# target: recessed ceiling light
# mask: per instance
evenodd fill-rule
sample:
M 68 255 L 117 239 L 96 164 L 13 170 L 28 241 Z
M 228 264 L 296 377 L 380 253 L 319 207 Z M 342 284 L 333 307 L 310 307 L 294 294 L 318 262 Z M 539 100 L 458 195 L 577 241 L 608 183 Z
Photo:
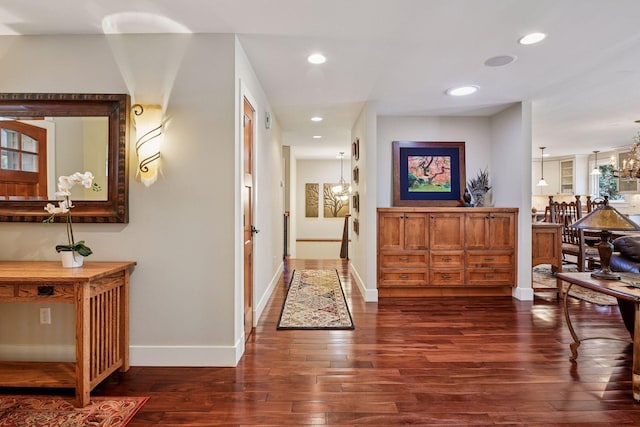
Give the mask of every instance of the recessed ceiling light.
M 464 96 L 472 94 L 476 92 L 479 88 L 478 86 L 470 85 L 466 85 L 468 86 L 463 86 L 447 89 L 446 94 L 453 96 Z
M 311 138 L 316 139 L 320 139 L 323 137 L 320 135 L 315 135 Z
M 324 119 L 323 118 L 318 116 L 313 116 L 315 117 L 311 117 L 311 121 L 316 122 L 320 122 Z
M 534 44 L 540 42 L 546 38 L 546 34 L 538 32 L 534 32 L 536 33 L 531 33 L 526 35 L 519 39 L 519 43 L 523 45 L 529 45 Z
M 513 62 L 517 59 L 517 57 L 512 55 L 498 55 L 500 56 L 495 56 L 486 60 L 484 64 L 487 66 L 494 67 L 504 66 L 509 64 Z
M 322 64 L 326 62 L 326 57 L 323 55 L 319 53 L 315 53 L 310 55 L 309 55 L 307 59 L 309 63 L 319 65 L 317 64 Z

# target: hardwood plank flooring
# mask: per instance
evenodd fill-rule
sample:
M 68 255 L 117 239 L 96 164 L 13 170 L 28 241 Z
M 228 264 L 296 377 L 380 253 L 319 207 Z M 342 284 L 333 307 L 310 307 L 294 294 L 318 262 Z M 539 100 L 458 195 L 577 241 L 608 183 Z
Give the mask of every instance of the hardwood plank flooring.
M 302 261 L 290 260 L 274 294 L 247 344 L 246 352 L 236 368 L 180 368 L 132 367 L 129 373 L 114 375 L 96 389 L 95 395 L 145 395 L 151 398 L 128 426 L 216 426 L 351 425 L 388 426 L 408 424 L 425 426 L 444 425 L 470 426 L 474 425 L 583 426 L 640 425 L 640 405 L 633 400 L 631 389 L 631 344 L 607 340 L 587 341 L 581 345 L 577 364 L 569 361 L 571 339 L 564 321 L 561 303 L 550 293 L 537 295 L 533 302 L 523 302 L 507 297 L 404 299 L 382 299 L 377 303 L 364 303 L 348 274 L 348 264 L 343 261 Z M 310 331 L 276 330 L 276 324 L 292 271 L 299 268 L 338 268 L 355 324 L 355 330 Z M 577 332 L 594 336 L 628 337 L 616 307 L 603 307 L 572 300 L 571 307 Z

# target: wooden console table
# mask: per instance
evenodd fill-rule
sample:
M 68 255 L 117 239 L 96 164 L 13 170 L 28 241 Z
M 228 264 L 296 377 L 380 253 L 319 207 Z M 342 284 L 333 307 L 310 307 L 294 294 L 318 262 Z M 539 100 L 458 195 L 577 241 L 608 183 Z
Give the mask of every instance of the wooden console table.
M 52 362 L 14 362 L 0 361 L 0 387 L 50 387 L 75 388 L 77 406 L 86 406 L 89 402 L 91 390 L 117 369 L 124 371 L 129 370 L 129 283 L 130 271 L 136 262 L 85 262 L 82 268 L 63 268 L 59 262 L 0 262 L 0 302 L 45 302 L 74 304 L 76 316 L 75 347 L 76 363 Z
M 571 355 L 570 360 L 575 363 L 578 356 L 578 348 L 582 342 L 592 339 L 610 339 L 626 341 L 629 340 L 613 337 L 595 337 L 579 338 L 573 327 L 569 313 L 567 301 L 570 289 L 574 284 L 607 295 L 615 297 L 621 300 L 631 302 L 634 306 L 635 324 L 633 336 L 632 389 L 634 399 L 640 402 L 640 287 L 640 274 L 628 273 L 620 273 L 622 280 L 604 280 L 592 278 L 590 272 L 581 272 L 579 273 L 557 273 L 556 278 L 560 289 L 562 280 L 569 284 L 564 294 L 564 311 L 566 322 L 573 340 L 570 345 Z

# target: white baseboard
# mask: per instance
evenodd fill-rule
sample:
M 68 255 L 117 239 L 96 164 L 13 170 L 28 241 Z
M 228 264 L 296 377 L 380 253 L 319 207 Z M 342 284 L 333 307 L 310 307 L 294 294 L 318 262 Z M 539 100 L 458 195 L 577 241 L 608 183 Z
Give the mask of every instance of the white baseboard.
M 517 287 L 512 290 L 512 297 L 522 301 L 532 301 L 534 297 L 534 293 L 532 288 L 523 288 Z
M 130 346 L 130 366 L 170 366 L 211 367 L 236 367 L 239 359 L 238 353 L 240 345 L 234 346 Z M 242 338 L 239 342 L 243 343 Z
M 358 273 L 358 271 L 354 268 L 352 263 L 350 263 L 349 268 L 350 272 L 354 279 L 355 283 L 364 299 L 365 302 L 378 302 L 378 293 L 377 289 L 366 289 L 364 282 Z
M 255 327 L 265 308 L 276 287 L 280 277 L 283 271 L 284 264 L 280 263 L 267 288 L 258 302 L 254 308 L 253 322 L 253 326 Z

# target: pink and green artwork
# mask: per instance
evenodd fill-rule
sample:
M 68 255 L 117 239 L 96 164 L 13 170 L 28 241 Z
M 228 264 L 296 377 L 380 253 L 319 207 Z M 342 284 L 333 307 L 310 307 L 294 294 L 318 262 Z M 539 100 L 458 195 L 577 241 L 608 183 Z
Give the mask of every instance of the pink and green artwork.
M 451 173 L 451 156 L 413 156 L 409 155 L 407 158 L 408 172 L 408 192 L 452 192 L 451 186 L 452 182 Z

